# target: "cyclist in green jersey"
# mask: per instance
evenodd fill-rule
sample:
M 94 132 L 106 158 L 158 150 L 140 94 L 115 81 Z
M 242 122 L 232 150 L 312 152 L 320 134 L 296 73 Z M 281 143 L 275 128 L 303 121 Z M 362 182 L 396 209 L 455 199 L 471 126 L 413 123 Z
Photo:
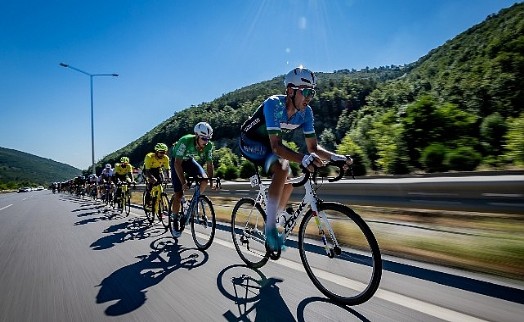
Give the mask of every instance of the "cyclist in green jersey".
M 212 159 L 212 154 L 214 146 L 210 140 L 213 134 L 213 128 L 206 122 L 200 122 L 194 126 L 194 134 L 188 134 L 183 136 L 175 143 L 171 153 L 171 167 L 172 175 L 171 175 L 174 192 L 174 201 L 172 205 L 172 210 L 176 215 L 180 208 L 180 201 L 183 195 L 183 192 L 189 189 L 185 176 L 185 173 L 192 177 L 210 178 L 212 189 L 214 189 L 212 181 L 214 170 Z M 207 186 L 207 179 L 200 183 L 201 194 L 204 192 Z M 205 172 L 203 168 L 194 158 L 198 157 L 202 163 L 206 162 L 207 168 Z

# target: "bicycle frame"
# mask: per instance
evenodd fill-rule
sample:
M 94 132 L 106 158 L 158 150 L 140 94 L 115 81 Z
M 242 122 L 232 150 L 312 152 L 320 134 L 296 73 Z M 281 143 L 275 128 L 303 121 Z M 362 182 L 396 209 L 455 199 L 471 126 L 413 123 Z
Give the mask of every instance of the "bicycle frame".
M 306 191 L 302 200 L 298 207 L 282 226 L 284 229 L 284 240 L 286 240 L 302 217 L 307 213 L 310 207 L 315 217 L 315 222 L 318 227 L 324 243 L 324 248 L 327 254 L 331 254 L 329 248 L 327 245 L 327 241 L 324 235 L 325 233 L 324 229 L 322 229 L 322 222 L 327 223 L 324 213 L 318 211 L 318 206 L 319 200 L 313 187 L 314 185 L 314 178 L 308 177 L 305 181 L 304 187 Z M 260 204 L 264 210 L 267 203 L 267 192 L 268 188 L 260 179 L 258 173 L 250 178 L 251 184 L 253 187 L 258 185 L 259 189 L 258 193 L 254 202 Z M 340 247 L 334 233 L 332 227 L 328 223 L 327 229 L 336 247 Z M 291 183 L 295 186 L 303 185 L 301 184 Z
M 184 224 L 188 222 L 188 220 L 193 213 L 197 206 L 198 199 L 200 195 L 200 184 L 195 182 L 195 190 L 192 196 L 188 206 L 187 209 L 184 209 L 186 201 L 184 195 L 181 200 L 181 205 L 182 213 L 184 214 L 182 218 Z M 190 187 L 191 189 L 192 182 L 190 182 Z
M 158 183 L 152 187 L 150 192 L 153 199 L 153 212 L 157 212 L 156 211 L 158 208 L 160 202 L 160 198 L 159 198 L 165 190 L 167 186 L 167 183 Z

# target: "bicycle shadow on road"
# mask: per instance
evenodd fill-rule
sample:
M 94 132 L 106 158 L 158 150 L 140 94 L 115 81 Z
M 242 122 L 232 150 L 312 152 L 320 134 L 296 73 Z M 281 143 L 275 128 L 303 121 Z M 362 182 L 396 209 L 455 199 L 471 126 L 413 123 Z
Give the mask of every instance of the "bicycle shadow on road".
M 223 314 L 224 318 L 228 321 L 296 321 L 281 295 L 280 290 L 277 284 L 283 282 L 283 279 L 273 278 L 266 278 L 264 274 L 259 270 L 251 269 L 244 265 L 231 265 L 222 270 L 217 277 L 217 284 L 218 288 L 222 294 L 233 301 L 237 307 L 237 312 L 229 310 Z
M 319 305 L 328 305 L 332 308 L 328 311 L 338 310 L 343 314 L 347 313 L 352 315 L 361 321 L 370 321 L 364 315 L 349 307 L 335 303 L 328 298 L 314 297 L 307 298 L 300 302 L 297 308 L 297 317 L 295 318 L 282 297 L 278 284 L 284 281 L 278 278 L 268 278 L 259 270 L 250 268 L 244 265 L 235 264 L 224 268 L 219 274 L 217 278 L 217 286 L 220 292 L 227 298 L 232 300 L 236 305 L 236 312 L 229 310 L 223 314 L 224 318 L 228 321 L 300 321 L 313 320 L 313 321 L 325 319 L 325 316 L 318 315 L 316 319 L 311 319 L 315 314 L 315 308 L 307 310 L 308 306 Z M 306 310 L 308 313 L 307 320 L 305 314 Z
M 329 311 L 334 312 L 332 311 L 337 310 L 341 312 L 345 311 L 349 314 L 353 315 L 357 320 L 365 322 L 369 322 L 370 320 L 356 310 L 347 306 L 340 304 L 334 302 L 327 298 L 317 297 L 311 297 L 307 298 L 300 302 L 297 308 L 297 321 L 302 322 L 308 320 L 318 320 L 310 316 L 306 320 L 305 311 L 315 312 L 315 308 L 313 307 L 308 310 L 307 309 L 308 306 L 321 305 L 333 307 Z M 317 319 L 320 320 L 324 317 L 320 316 Z
M 174 271 L 179 269 L 184 268 L 189 270 L 200 266 L 208 261 L 208 254 L 194 249 L 182 248 L 173 238 L 163 237 L 155 240 L 150 244 L 153 250 L 150 254 L 137 256 L 139 261 L 121 268 L 114 272 L 103 280 L 97 287 L 101 287 L 96 297 L 96 303 L 99 304 L 117 301 L 106 308 L 105 314 L 109 316 L 118 316 L 126 314 L 135 310 L 144 304 L 147 299 L 147 289 L 159 283 L 167 276 Z
M 102 232 L 106 234 L 91 244 L 90 247 L 94 250 L 102 250 L 110 248 L 129 240 L 141 240 L 152 237 L 159 237 L 167 232 L 163 227 L 151 226 L 144 224 L 145 219 L 141 218 L 139 219 L 130 220 L 110 226 Z

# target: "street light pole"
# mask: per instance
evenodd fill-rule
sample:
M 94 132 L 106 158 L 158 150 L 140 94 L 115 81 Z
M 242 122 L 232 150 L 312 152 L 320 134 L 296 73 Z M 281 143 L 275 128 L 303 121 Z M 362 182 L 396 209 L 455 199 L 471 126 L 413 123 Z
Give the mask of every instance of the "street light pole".
M 63 67 L 72 69 L 86 75 L 90 77 L 90 90 L 91 124 L 91 150 L 92 162 L 92 173 L 96 175 L 95 166 L 94 132 L 94 119 L 93 96 L 93 78 L 99 76 L 107 76 L 118 77 L 119 75 L 114 73 L 112 74 L 92 74 L 79 69 L 72 66 L 64 63 L 58 64 Z

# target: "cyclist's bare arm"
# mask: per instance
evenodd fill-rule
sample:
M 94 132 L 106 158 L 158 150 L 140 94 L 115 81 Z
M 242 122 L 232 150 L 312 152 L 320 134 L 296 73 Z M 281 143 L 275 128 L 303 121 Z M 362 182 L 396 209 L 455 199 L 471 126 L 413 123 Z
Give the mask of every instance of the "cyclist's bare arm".
M 304 155 L 296 152 L 283 145 L 281 137 L 277 135 L 271 135 L 273 134 L 269 135 L 269 136 L 272 152 L 281 158 L 294 162 L 300 163 Z

